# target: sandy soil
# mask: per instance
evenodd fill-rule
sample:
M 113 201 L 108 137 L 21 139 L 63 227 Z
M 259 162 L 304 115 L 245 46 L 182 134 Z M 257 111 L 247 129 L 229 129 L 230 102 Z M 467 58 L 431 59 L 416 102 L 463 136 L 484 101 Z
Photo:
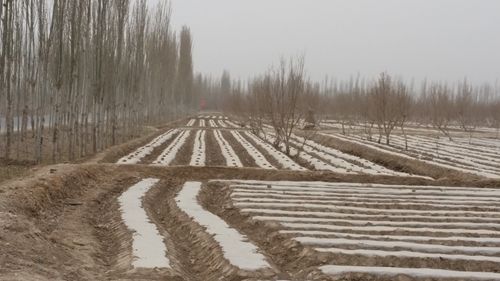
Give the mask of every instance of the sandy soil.
M 225 164 L 225 160 L 222 154 L 219 146 L 216 141 L 213 130 L 207 130 L 206 137 L 206 162 L 207 166 L 224 166 Z
M 184 144 L 182 145 L 175 158 L 170 165 L 172 166 L 189 165 L 191 158 L 192 155 L 194 142 L 196 134 L 196 130 L 191 130 L 189 136 L 186 140 Z
M 33 163 L 24 161 L 16 161 L 8 160 L 8 161 L 1 158 L 0 159 L 0 184 L 5 181 L 15 178 L 23 176 L 28 174 L 32 167 L 34 167 Z
M 244 138 L 256 148 L 259 152 L 263 154 L 267 161 L 272 164 L 272 165 L 278 169 L 282 169 L 283 167 L 280 163 L 265 150 L 262 148 L 255 142 L 250 138 L 245 135 L 246 134 L 241 134 L 243 138 Z
M 442 268 L 461 271 L 486 271 L 493 272 L 497 271 L 498 264 L 492 262 L 456 261 L 444 260 L 440 258 L 416 258 L 384 257 L 384 258 L 325 253 L 319 253 L 292 240 L 292 236 L 279 233 L 280 228 L 278 224 L 271 222 L 254 221 L 250 216 L 240 213 L 237 208 L 233 207 L 230 197 L 230 190 L 226 183 L 210 183 L 201 195 L 201 200 L 207 209 L 223 218 L 233 227 L 239 229 L 244 233 L 262 249 L 269 254 L 282 271 L 286 278 L 308 280 L 395 280 L 390 278 L 372 277 L 361 274 L 351 274 L 342 279 L 328 277 L 317 271 L 316 268 L 325 264 L 393 267 Z M 393 234 L 405 235 L 410 233 L 396 232 L 387 234 Z M 417 209 L 426 209 L 423 206 Z
M 174 134 L 170 139 L 166 141 L 161 145 L 155 148 L 152 152 L 152 153 L 143 158 L 140 163 L 143 164 L 150 164 L 157 159 L 160 154 L 169 146 L 180 133 L 179 131 L 178 133 Z
M 424 163 L 420 161 L 403 158 L 397 156 L 384 153 L 359 145 L 320 135 L 316 135 L 312 139 L 321 144 L 332 147 L 341 151 L 347 153 L 366 159 L 370 161 L 386 167 L 392 170 L 418 175 L 428 176 L 436 179 L 453 180 L 457 182 L 464 180 L 481 180 L 480 177 L 462 173 L 428 164 Z
M 215 178 L 236 179 L 287 180 L 311 180 L 360 182 L 397 183 L 402 180 L 394 177 L 346 176 L 314 172 L 267 171 L 253 168 L 191 167 L 151 167 L 143 165 L 132 165 L 120 166 L 108 164 L 71 165 L 67 164 L 41 169 L 26 179 L 8 181 L 0 186 L 0 246 L 2 250 L 0 257 L 0 280 L 55 280 L 59 279 L 84 280 L 121 279 L 166 280 L 200 280 L 211 280 L 191 276 L 214 276 L 214 281 L 226 274 L 232 278 L 222 280 L 241 280 L 239 273 L 221 259 L 216 245 L 173 206 L 171 199 L 185 180 L 205 181 Z M 119 219 L 116 198 L 128 187 L 146 177 L 162 178 L 161 184 L 150 191 L 145 204 L 155 222 L 170 234 L 171 241 L 166 243 L 174 246 L 173 257 L 174 265 L 172 271 L 138 271 L 130 269 L 130 235 Z M 279 270 L 276 276 L 283 278 L 312 275 L 314 266 L 327 261 L 340 260 L 351 263 L 348 257 L 336 255 L 316 255 L 283 235 L 277 235 L 272 225 L 254 222 L 227 205 L 227 191 L 222 186 L 210 186 L 201 196 L 208 209 L 221 216 L 232 225 L 246 234 L 264 250 Z M 432 181 L 406 178 L 406 184 L 437 184 Z M 413 263 L 410 259 L 397 263 Z M 474 182 L 462 183 L 470 186 Z
M 246 149 L 237 141 L 229 131 L 221 131 L 221 132 L 223 136 L 228 142 L 232 147 L 234 151 L 235 151 L 244 167 L 257 167 L 257 166 L 254 159 L 250 156 Z
M 265 170 L 251 167 L 241 168 L 215 167 L 223 164 L 224 160 L 211 130 L 207 130 L 207 167 L 160 167 L 145 165 L 114 165 L 116 160 L 143 145 L 171 126 L 167 126 L 161 130 L 144 137 L 110 149 L 86 163 L 68 164 L 30 168 L 23 178 L 0 180 L 0 271 L 0 280 L 232 280 L 333 280 L 317 270 L 318 266 L 331 263 L 355 265 L 406 266 L 419 266 L 436 267 L 440 261 L 433 259 L 389 258 L 379 259 L 333 254 L 320 254 L 292 240 L 290 236 L 277 233 L 278 227 L 275 223 L 256 221 L 238 211 L 229 200 L 229 188 L 223 183 L 206 183 L 212 179 L 287 180 L 424 185 L 495 187 L 500 187 L 500 181 L 486 180 L 452 173 L 405 160 L 397 159 L 358 147 L 318 138 L 318 142 L 331 145 L 345 152 L 350 152 L 391 168 L 433 176 L 438 179 L 434 181 L 418 178 L 407 178 L 388 176 L 344 175 L 327 172 L 308 171 L 304 172 L 276 170 Z M 210 235 L 177 207 L 173 199 L 186 180 L 202 181 L 206 185 L 199 197 L 201 203 L 208 210 L 220 216 L 231 226 L 249 237 L 262 251 L 272 264 L 274 270 L 266 272 L 246 272 L 236 268 L 224 259 L 220 247 Z M 145 210 L 164 238 L 172 269 L 135 269 L 131 267 L 132 253 L 132 234 L 122 222 L 117 199 L 128 187 L 149 176 L 162 180 L 145 195 L 143 203 Z M 459 270 L 475 269 L 494 270 L 495 263 L 464 263 L 456 262 L 446 266 Z M 188 163 L 191 155 L 194 132 L 181 149 L 175 163 L 181 165 Z M 238 151 L 238 155 L 245 155 L 242 147 L 226 131 L 224 135 Z M 353 274 L 337 280 L 381 280 Z M 145 161 L 151 161 L 168 143 L 158 148 Z

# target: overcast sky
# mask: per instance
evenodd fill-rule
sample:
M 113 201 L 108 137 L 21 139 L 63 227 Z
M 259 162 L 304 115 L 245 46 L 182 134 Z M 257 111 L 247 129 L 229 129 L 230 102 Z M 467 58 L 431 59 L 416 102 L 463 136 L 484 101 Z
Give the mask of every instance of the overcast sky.
M 407 78 L 455 81 L 466 77 L 477 83 L 485 81 L 495 82 L 500 76 L 500 0 L 172 0 L 174 26 L 179 27 L 185 24 L 191 27 L 194 38 L 194 62 L 196 71 L 220 75 L 223 69 L 228 69 L 234 77 L 246 78 L 265 71 L 282 58 L 305 53 L 308 73 L 314 80 L 321 80 L 327 75 L 344 79 L 358 73 L 366 77 L 372 77 L 383 71 Z

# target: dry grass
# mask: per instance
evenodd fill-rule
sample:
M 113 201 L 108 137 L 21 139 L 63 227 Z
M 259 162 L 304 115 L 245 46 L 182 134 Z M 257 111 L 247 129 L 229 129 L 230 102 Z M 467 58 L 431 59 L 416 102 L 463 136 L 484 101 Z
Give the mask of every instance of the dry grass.
M 21 177 L 27 174 L 31 169 L 33 165 L 32 163 L 28 162 L 8 161 L 4 159 L 0 158 L 0 183 L 1 183 L 14 178 Z
M 34 154 L 35 141 L 30 132 L 22 142 L 17 143 L 15 139 L 21 136 L 17 135 L 14 135 L 14 143 L 12 146 L 12 150 L 11 159 L 7 160 L 3 158 L 0 158 L 0 183 L 13 179 L 25 176 L 29 174 L 32 168 L 36 166 Z M 42 148 L 43 161 L 39 164 L 42 166 L 55 163 L 52 162 L 52 144 L 50 141 L 50 136 L 47 134 L 44 138 L 44 144 Z M 65 163 L 69 162 L 68 143 L 64 138 L 61 142 L 61 156 L 56 161 L 56 163 Z M 87 148 L 87 154 L 77 158 L 71 162 L 78 163 L 86 161 L 92 156 L 90 144 Z M 148 134 L 152 131 L 151 128 L 145 128 L 140 132 L 138 132 L 133 135 L 122 139 L 136 139 L 142 135 Z M 5 135 L 0 135 L 0 151 L 4 154 Z
M 35 161 L 35 148 L 36 140 L 33 135 L 29 132 L 22 140 L 20 134 L 14 134 L 12 142 L 13 142 L 11 149 L 11 158 L 17 161 Z M 53 146 L 51 133 L 47 131 L 43 136 L 42 155 L 42 164 L 55 164 L 52 160 L 52 156 Z M 69 143 L 65 133 L 62 133 L 58 149 L 58 156 L 55 163 L 61 163 L 70 161 L 69 154 Z M 87 158 L 93 155 L 92 148 L 92 144 L 90 136 L 87 136 L 87 143 L 82 152 L 79 147 L 75 153 L 76 159 L 73 160 L 76 161 Z M 151 127 L 143 127 L 142 130 L 139 130 L 130 135 L 118 135 L 117 140 L 123 143 L 140 137 L 151 132 Z M 4 151 L 5 139 L 5 135 L 0 135 L 0 150 Z M 109 147 L 110 143 L 104 145 Z
M 157 126 L 144 126 L 142 130 L 134 132 L 134 135 L 124 136 L 119 136 L 117 140 L 123 140 L 122 143 L 106 149 L 96 154 L 91 153 L 92 149 L 89 144 L 87 148 L 88 153 L 78 158 L 73 161 L 69 161 L 68 152 L 68 142 L 63 138 L 61 142 L 61 156 L 54 164 L 52 161 L 52 144 L 48 133 L 44 137 L 44 144 L 42 149 L 43 161 L 41 165 L 55 164 L 60 163 L 80 163 L 91 162 L 95 163 L 99 162 L 114 163 L 119 158 L 127 154 L 137 148 L 145 144 L 168 128 L 185 125 L 186 118 L 182 118 L 166 124 L 162 124 Z M 12 157 L 14 160 L 7 160 L 0 158 L 0 183 L 29 174 L 31 169 L 36 166 L 34 155 L 35 140 L 29 132 L 23 142 L 16 143 L 16 138 L 20 137 L 20 134 L 14 135 L 14 143 L 12 147 Z M 0 149 L 3 155 L 5 140 L 5 135 L 0 134 Z

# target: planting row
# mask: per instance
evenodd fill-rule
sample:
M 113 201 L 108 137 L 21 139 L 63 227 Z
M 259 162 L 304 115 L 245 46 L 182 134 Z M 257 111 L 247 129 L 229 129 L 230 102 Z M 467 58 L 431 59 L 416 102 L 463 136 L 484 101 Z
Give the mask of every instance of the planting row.
M 231 121 L 226 117 L 220 116 L 221 117 L 213 116 L 216 118 L 200 118 L 202 117 L 194 118 L 190 119 L 186 125 L 186 127 L 197 127 L 218 128 L 240 128 L 241 126 Z
M 417 279 L 436 279 L 445 278 L 471 280 L 498 280 L 500 276 L 497 272 L 500 267 L 500 190 L 457 187 L 371 185 L 362 184 L 311 182 L 224 181 L 230 188 L 230 199 L 232 204 L 241 214 L 249 216 L 252 221 L 259 221 L 285 238 L 293 240 L 313 251 L 306 251 L 307 259 L 316 260 L 319 271 L 337 278 L 352 274 L 363 276 L 379 276 L 390 280 L 399 275 L 404 275 Z M 290 245 L 284 242 L 283 247 Z
M 151 164 L 167 166 L 175 165 L 206 166 L 253 167 L 258 167 L 264 169 L 284 169 L 300 171 L 309 169 L 329 171 L 345 174 L 362 174 L 400 176 L 408 177 L 413 175 L 394 171 L 364 159 L 334 149 L 294 135 L 291 140 L 292 146 L 290 152 L 291 157 L 286 156 L 284 146 L 281 152 L 271 145 L 274 139 L 272 134 L 267 136 L 267 141 L 248 131 L 226 130 L 188 130 L 174 129 L 167 132 L 146 145 L 119 160 L 118 164 Z
M 277 169 L 306 170 L 284 154 L 276 150 L 275 148 L 253 134 L 245 131 L 241 132 L 230 130 L 189 130 L 173 129 L 163 134 L 144 146 L 139 148 L 128 155 L 118 160 L 117 164 L 152 164 L 165 166 L 176 165 L 203 166 L 257 167 L 265 169 Z
M 377 130 L 376 125 L 370 123 L 358 122 L 354 122 L 334 120 L 325 120 L 319 123 L 322 129 L 329 129 L 340 130 L 356 134 L 362 134 L 370 128 L 373 130 Z M 436 135 L 443 135 L 440 131 L 434 127 L 428 124 L 422 124 L 415 122 L 407 122 L 405 128 L 405 132 L 413 134 Z M 485 134 L 491 136 L 498 136 L 499 131 L 497 128 L 485 127 L 477 127 L 473 129 L 473 133 Z M 465 132 L 461 126 L 455 125 L 456 126 L 450 125 L 452 126 L 447 126 L 448 132 L 452 134 L 457 136 L 464 135 L 468 135 L 470 132 Z M 397 133 L 402 133 L 399 127 L 394 131 Z
M 227 224 L 224 220 L 204 209 L 198 200 L 198 195 L 202 186 L 200 182 L 186 182 L 177 193 L 176 186 L 160 187 L 160 180 L 150 178 L 141 181 L 125 190 L 118 199 L 121 221 L 128 231 L 119 235 L 121 240 L 131 240 L 131 245 L 124 248 L 122 255 L 131 255 L 130 264 L 133 268 L 143 270 L 168 270 L 184 268 L 188 273 L 191 269 L 191 263 L 195 263 L 198 270 L 204 268 L 205 273 L 203 277 L 209 278 L 208 274 L 214 274 L 214 280 L 225 280 L 237 277 L 240 281 L 241 276 L 250 277 L 270 278 L 276 275 L 276 270 L 272 268 L 268 260 L 247 237 Z M 154 187 L 164 190 L 169 190 L 176 194 L 155 193 L 163 196 L 155 197 L 154 202 L 161 200 L 167 208 L 156 208 L 146 203 Z M 163 220 L 157 220 L 158 216 L 166 216 L 168 221 L 176 221 L 173 225 Z M 178 231 L 187 231 L 180 240 Z M 189 263 L 184 259 L 189 256 Z M 127 235 L 132 236 L 127 239 Z
M 435 138 L 424 136 L 408 136 L 406 139 L 402 136 L 393 136 L 389 145 L 372 141 L 355 136 L 349 136 L 338 134 L 322 134 L 336 139 L 362 145 L 372 149 L 410 159 L 415 159 L 430 164 L 458 171 L 496 179 L 500 178 L 500 140 L 490 139 L 479 139 L 457 138 L 450 140 L 447 138 Z
M 156 138 L 146 145 L 139 148 L 133 152 L 126 156 L 118 160 L 117 164 L 138 164 L 145 157 L 153 153 L 154 149 L 161 146 L 164 143 L 172 139 L 175 135 L 179 133 L 179 130 L 175 129 L 172 129 L 161 135 Z
M 228 118 L 227 116 L 219 115 L 200 115 L 198 116 L 197 117 L 197 118 L 204 119 L 222 119 L 227 120 Z
M 118 164 L 152 164 L 165 166 L 178 165 L 201 166 L 257 167 L 264 169 L 285 169 L 303 171 L 309 169 L 313 170 L 328 171 L 344 174 L 359 174 L 413 177 L 414 175 L 392 170 L 367 160 L 320 144 L 310 140 L 306 140 L 299 136 L 292 134 L 290 152 L 290 158 L 285 152 L 285 148 L 282 144 L 280 151 L 271 144 L 275 139 L 272 133 L 260 137 L 248 131 L 229 130 L 173 129 L 158 137 L 149 143 L 119 160 Z M 496 161 L 491 157 L 491 161 Z
M 360 280 L 376 277 L 380 280 L 392 280 L 401 276 L 414 280 L 498 280 L 500 274 L 496 272 L 500 265 L 500 190 L 491 188 L 480 189 L 461 187 L 417 186 L 342 183 L 233 180 L 229 181 L 213 180 L 219 187 L 202 195 L 203 186 L 201 182 L 185 182 L 181 189 L 160 187 L 150 196 L 150 190 L 160 182 L 156 179 L 145 179 L 132 186 L 118 198 L 122 219 L 132 238 L 130 247 L 133 257 L 131 265 L 136 268 L 176 268 L 184 261 L 178 257 L 186 254 L 179 251 L 188 245 L 196 261 L 206 263 L 209 269 L 224 274 L 251 277 L 266 280 L 282 276 L 287 278 L 304 271 L 307 280 L 326 280 L 323 276 L 329 276 L 334 280 L 355 275 Z M 227 202 L 213 201 L 234 206 L 214 213 L 207 210 L 203 201 L 214 200 L 204 196 L 217 196 L 217 192 L 228 192 Z M 260 231 L 271 231 L 274 241 L 270 253 L 267 244 L 268 236 L 246 235 L 244 224 L 259 222 Z M 169 205 L 168 211 L 144 203 L 148 196 Z M 224 212 L 233 210 L 247 218 L 228 223 Z M 162 219 L 158 220 L 158 214 L 181 224 L 181 228 L 172 227 Z M 168 232 L 182 230 L 190 232 L 182 242 L 178 236 Z M 305 248 L 283 260 L 295 247 L 291 240 Z M 163 194 L 169 198 L 158 197 L 158 191 L 177 194 Z M 278 267 L 272 261 L 280 260 Z M 229 189 L 220 189 L 221 184 Z M 288 261 L 295 266 L 287 266 Z M 204 255 L 211 257 L 205 260 Z
M 367 160 L 350 154 L 344 153 L 338 150 L 322 145 L 311 140 L 307 140 L 302 137 L 292 134 L 290 142 L 291 143 L 290 152 L 291 155 L 297 157 L 317 170 L 325 170 L 345 174 L 359 174 L 382 175 L 413 177 L 411 174 L 395 171 Z M 267 137 L 269 141 L 274 142 L 275 138 L 274 134 L 268 132 Z M 282 151 L 285 151 L 285 147 L 282 143 L 281 147 Z

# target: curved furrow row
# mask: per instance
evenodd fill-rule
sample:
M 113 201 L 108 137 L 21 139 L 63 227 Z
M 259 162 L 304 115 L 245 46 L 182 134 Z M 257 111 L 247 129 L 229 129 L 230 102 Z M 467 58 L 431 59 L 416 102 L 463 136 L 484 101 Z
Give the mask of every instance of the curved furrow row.
M 213 180 L 212 184 L 221 183 L 227 186 L 225 198 L 234 207 L 245 224 L 258 224 L 281 238 L 277 240 L 284 249 L 290 249 L 289 239 L 310 250 L 302 253 L 309 259 L 316 260 L 316 271 L 309 276 L 313 279 L 326 280 L 330 277 L 337 278 L 348 273 L 363 276 L 378 276 L 384 280 L 391 280 L 390 276 L 405 275 L 414 280 L 429 278 L 438 280 L 453 277 L 469 280 L 495 280 L 500 262 L 500 192 L 494 189 L 481 189 L 458 187 L 434 187 L 377 185 L 338 183 L 250 181 L 239 180 L 225 181 Z M 232 210 L 228 218 L 236 216 Z

